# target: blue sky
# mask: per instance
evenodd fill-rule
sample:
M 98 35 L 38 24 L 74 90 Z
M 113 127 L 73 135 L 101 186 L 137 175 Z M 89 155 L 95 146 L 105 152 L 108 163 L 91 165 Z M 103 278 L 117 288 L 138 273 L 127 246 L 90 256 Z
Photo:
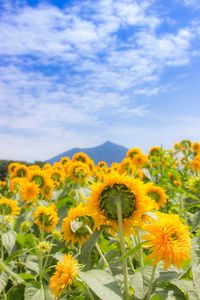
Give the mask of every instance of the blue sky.
M 138 146 L 146 152 L 151 145 L 163 145 L 171 148 L 173 143 L 182 139 L 200 141 L 200 0 L 174 0 L 168 1 L 150 0 L 138 1 L 134 0 L 36 1 L 37 0 L 0 1 L 0 144 L 0 157 L 5 159 L 44 160 L 73 147 L 91 147 L 102 143 L 107 140 L 129 147 Z

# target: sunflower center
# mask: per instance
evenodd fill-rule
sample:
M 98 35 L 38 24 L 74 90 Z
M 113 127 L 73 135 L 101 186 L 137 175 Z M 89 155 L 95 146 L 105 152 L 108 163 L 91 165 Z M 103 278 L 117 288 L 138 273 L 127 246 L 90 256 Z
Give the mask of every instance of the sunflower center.
M 77 159 L 77 161 L 79 161 L 85 163 L 85 159 L 83 157 L 79 156 Z
M 61 181 L 61 177 L 60 174 L 56 173 L 52 174 L 51 178 L 56 181 Z
M 51 216 L 45 215 L 47 214 L 42 214 L 42 216 L 41 214 L 39 218 L 42 225 L 43 224 L 45 226 L 51 226 L 52 225 L 52 221 L 50 217 Z
M 170 237 L 174 240 L 178 240 L 178 236 L 176 232 L 174 232 L 170 234 Z
M 149 191 L 148 196 L 151 197 L 151 200 L 152 198 L 155 202 L 159 202 L 160 198 L 160 195 L 156 192 L 150 192 Z
M 110 186 L 105 187 L 105 188 L 101 194 L 100 199 L 100 205 L 101 209 L 106 216 L 110 219 L 115 220 L 117 220 L 117 214 L 116 205 L 117 201 L 121 201 L 122 213 L 122 218 L 126 218 L 131 216 L 135 209 L 135 199 L 136 201 L 135 195 L 126 185 L 120 184 L 112 184 L 114 185 Z
M 43 178 L 41 177 L 43 176 L 36 175 L 34 177 L 33 175 L 32 181 L 33 181 L 37 184 L 38 184 L 41 189 L 44 185 L 44 183 L 45 183 Z
M 6 215 L 11 214 L 12 210 L 10 206 L 6 204 L 2 204 L 1 206 L 0 204 L 0 214 L 2 215 Z
M 17 177 L 25 177 L 26 173 L 27 172 L 23 169 L 19 169 L 17 172 Z

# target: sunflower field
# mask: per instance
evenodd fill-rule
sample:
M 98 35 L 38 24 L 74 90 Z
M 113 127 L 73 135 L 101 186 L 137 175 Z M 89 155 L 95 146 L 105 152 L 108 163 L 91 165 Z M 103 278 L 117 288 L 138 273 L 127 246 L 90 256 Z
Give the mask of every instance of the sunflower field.
M 11 163 L 8 167 L 8 175 L 5 181 L 0 181 L 0 300 L 49 300 L 53 299 L 96 300 L 136 300 L 140 299 L 149 300 L 200 299 L 200 143 L 186 140 L 175 144 L 173 151 L 156 146 L 152 147 L 147 156 L 138 148 L 129 149 L 125 158 L 119 163 L 113 163 L 110 167 L 103 161 L 95 165 L 91 158 L 81 152 L 75 154 L 71 159 L 65 157 L 52 165 L 47 163 L 42 167 L 35 165 L 28 166 L 18 163 Z

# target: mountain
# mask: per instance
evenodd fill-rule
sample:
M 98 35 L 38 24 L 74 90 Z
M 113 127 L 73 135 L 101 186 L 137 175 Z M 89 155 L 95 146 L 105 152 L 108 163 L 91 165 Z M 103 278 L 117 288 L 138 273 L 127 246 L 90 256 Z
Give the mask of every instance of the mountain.
M 52 164 L 53 163 L 58 161 L 63 157 L 67 156 L 71 159 L 73 155 L 78 152 L 83 152 L 93 159 L 96 164 L 100 161 L 105 161 L 109 165 L 113 162 L 120 162 L 125 156 L 128 149 L 120 145 L 115 144 L 109 141 L 106 142 L 98 146 L 91 148 L 74 148 L 56 156 L 46 161 Z

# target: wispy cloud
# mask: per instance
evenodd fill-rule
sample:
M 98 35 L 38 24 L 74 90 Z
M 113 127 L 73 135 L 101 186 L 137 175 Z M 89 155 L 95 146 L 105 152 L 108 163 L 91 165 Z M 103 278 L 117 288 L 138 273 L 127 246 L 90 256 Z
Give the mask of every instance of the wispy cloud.
M 71 139 L 70 146 L 75 146 L 78 141 L 83 146 L 84 139 L 91 138 L 91 144 L 101 140 L 100 130 L 108 125 L 108 120 L 128 121 L 133 118 L 143 118 L 152 112 L 148 105 L 140 103 L 139 96 L 149 96 L 161 94 L 164 89 L 160 81 L 165 71 L 169 69 L 188 65 L 196 54 L 193 43 L 198 37 L 199 24 L 195 23 L 182 27 L 175 28 L 171 31 L 161 31 L 160 28 L 168 22 L 159 12 L 156 8 L 155 1 L 110 0 L 88 1 L 80 1 L 77 5 L 67 6 L 63 9 L 51 5 L 47 3 L 32 7 L 23 3 L 14 5 L 5 5 L 0 24 L 0 33 L 1 37 L 0 52 L 1 63 L 0 68 L 1 77 L 0 82 L 0 128 L 14 138 L 18 149 L 24 140 L 26 152 L 28 160 L 35 155 L 31 150 L 36 141 L 49 149 L 52 142 L 56 150 L 64 145 L 60 137 Z M 87 133 L 92 126 L 100 136 L 96 138 Z M 45 158 L 43 152 L 47 157 L 50 150 L 43 151 L 34 156 Z M 2 140 L 5 144 L 8 140 L 3 133 Z M 5 156 L 6 146 L 2 150 L 1 156 Z M 81 128 L 82 138 L 78 137 Z

